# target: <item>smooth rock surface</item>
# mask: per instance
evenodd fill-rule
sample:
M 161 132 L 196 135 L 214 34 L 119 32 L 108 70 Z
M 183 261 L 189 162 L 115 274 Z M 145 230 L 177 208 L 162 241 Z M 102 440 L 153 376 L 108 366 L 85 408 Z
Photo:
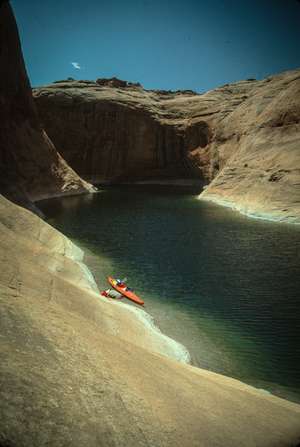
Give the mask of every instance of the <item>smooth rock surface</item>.
M 202 194 L 202 198 L 225 204 L 253 216 L 275 220 L 282 220 L 300 223 L 300 70 L 284 73 L 262 81 L 260 85 L 247 100 L 219 123 L 214 140 L 211 146 L 211 154 L 217 154 L 219 168 L 219 173 L 214 180 Z

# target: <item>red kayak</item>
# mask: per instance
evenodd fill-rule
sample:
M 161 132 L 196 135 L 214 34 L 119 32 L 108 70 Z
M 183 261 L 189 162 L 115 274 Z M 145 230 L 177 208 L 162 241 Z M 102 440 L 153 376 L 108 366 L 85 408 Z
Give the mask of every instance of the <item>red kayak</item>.
M 115 279 L 109 276 L 108 278 L 107 278 L 110 285 L 116 290 L 124 296 L 137 304 L 142 305 L 144 305 L 144 301 L 129 289 L 126 285 L 122 283 L 118 283 Z

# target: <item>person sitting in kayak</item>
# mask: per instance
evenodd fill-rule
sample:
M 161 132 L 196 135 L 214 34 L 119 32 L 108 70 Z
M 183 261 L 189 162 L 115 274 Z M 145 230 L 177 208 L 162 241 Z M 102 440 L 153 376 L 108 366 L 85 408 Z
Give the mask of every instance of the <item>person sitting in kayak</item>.
M 124 288 L 126 288 L 126 284 L 122 281 L 119 279 L 116 280 L 117 282 L 118 287 L 126 289 Z

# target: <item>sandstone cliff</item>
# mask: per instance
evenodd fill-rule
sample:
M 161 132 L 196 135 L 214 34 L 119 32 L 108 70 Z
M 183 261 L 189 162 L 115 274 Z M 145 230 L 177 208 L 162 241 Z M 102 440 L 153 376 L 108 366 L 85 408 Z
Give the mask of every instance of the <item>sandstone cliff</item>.
M 72 80 L 62 81 L 33 90 L 41 119 L 48 133 L 71 166 L 87 180 L 96 183 L 108 181 L 118 182 L 154 179 L 197 179 L 208 187 L 200 197 L 236 206 L 243 211 L 277 219 L 286 219 L 300 222 L 300 135 L 299 128 L 300 110 L 300 71 L 296 70 L 267 78 L 261 81 L 249 80 L 223 86 L 203 94 L 188 91 L 176 92 L 144 90 L 140 85 L 118 80 L 76 81 Z
M 210 94 L 198 95 L 190 91 L 175 92 L 163 91 L 148 91 L 137 85 L 118 80 L 106 80 L 100 79 L 95 82 L 70 80 L 57 82 L 34 90 L 34 95 L 41 119 L 50 136 L 54 140 L 68 162 L 85 178 L 93 182 L 169 178 L 194 178 L 208 182 L 210 178 L 209 161 L 207 148 L 212 138 L 217 121 L 236 105 L 244 101 L 246 93 L 253 87 L 251 81 L 234 87 L 234 95 L 228 95 L 225 88 Z M 202 153 L 203 167 L 193 161 L 188 155 L 196 149 Z
M 71 169 L 57 152 L 53 144 L 40 125 L 24 64 L 17 28 L 9 3 L 2 1 L 0 5 L 0 188 L 1 192 L 22 203 L 48 196 L 60 194 L 91 191 L 92 187 L 84 181 Z
M 267 447 L 296 446 L 300 439 L 300 406 L 261 392 L 238 381 L 174 361 L 166 356 L 173 356 L 162 339 L 149 331 L 147 326 L 130 310 L 131 306 L 120 305 L 98 295 L 93 282 L 80 262 L 82 253 L 66 238 L 33 214 L 0 197 L 0 300 L 1 304 L 0 323 L 0 378 L 0 446 L 40 447 L 46 445 L 86 446 L 90 447 L 131 446 L 249 447 L 254 446 Z
M 177 362 L 178 349 L 163 336 L 148 328 L 132 309 L 100 297 L 93 279 L 82 262 L 82 252 L 64 236 L 33 214 L 0 196 L 0 355 L 0 447 L 74 446 L 103 447 L 153 446 L 158 447 L 176 446 L 207 447 L 217 446 L 246 447 L 296 446 L 300 438 L 300 406 L 266 394 L 239 382 Z M 1 188 L 8 194 L 33 200 L 48 195 L 85 191 L 90 188 L 63 161 L 40 126 L 32 100 L 21 54 L 15 23 L 8 4 L 0 3 L 0 37 L 1 103 L 0 162 Z M 176 127 L 183 149 L 191 141 L 190 151 L 200 139 L 204 151 L 211 138 L 207 124 L 187 124 L 187 139 L 175 118 L 176 100 L 173 115 L 163 117 L 166 126 Z M 179 153 L 172 175 L 176 174 L 183 155 Z M 167 155 L 162 169 L 166 171 L 168 159 Z M 209 170 L 202 175 L 209 179 Z M 139 89 L 137 85 L 129 88 Z
M 219 173 L 202 195 L 203 199 L 214 200 L 220 203 L 231 206 L 245 213 L 259 217 L 277 220 L 286 220 L 300 223 L 300 70 L 281 74 L 261 81 L 248 99 L 220 122 L 216 128 L 215 137 L 210 148 L 212 158 L 218 159 Z

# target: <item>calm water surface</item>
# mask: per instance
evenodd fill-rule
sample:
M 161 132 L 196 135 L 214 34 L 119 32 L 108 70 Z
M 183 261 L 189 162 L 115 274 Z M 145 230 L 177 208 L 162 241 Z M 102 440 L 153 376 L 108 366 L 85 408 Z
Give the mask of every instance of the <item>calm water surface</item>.
M 122 187 L 108 189 L 98 194 L 43 201 L 40 206 L 48 217 L 51 224 L 82 246 L 88 253 L 87 260 L 100 287 L 106 287 L 105 276 L 111 274 L 118 277 L 127 276 L 129 282 L 146 301 L 146 310 L 153 316 L 162 330 L 185 345 L 190 351 L 193 364 L 217 372 L 231 376 L 273 393 L 300 402 L 300 227 L 291 225 L 267 222 L 247 218 L 225 208 L 199 201 L 193 193 L 163 188 Z

